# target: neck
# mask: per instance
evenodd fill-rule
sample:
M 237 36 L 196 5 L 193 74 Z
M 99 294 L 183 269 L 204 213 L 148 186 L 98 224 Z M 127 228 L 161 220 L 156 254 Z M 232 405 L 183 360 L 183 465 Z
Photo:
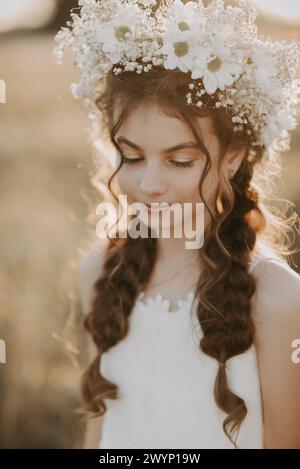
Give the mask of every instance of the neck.
M 186 238 L 157 238 L 158 246 L 158 258 L 163 264 L 167 263 L 171 265 L 175 265 L 186 264 L 193 261 L 198 254 L 198 249 L 186 249 Z
M 198 259 L 199 257 L 198 253 L 201 248 L 201 246 L 196 247 L 196 238 L 188 238 L 183 235 L 182 237 L 178 238 L 172 236 L 164 238 L 161 234 L 157 239 L 158 245 L 158 258 L 162 264 L 167 264 L 177 266 L 181 264 L 185 265 L 194 260 L 197 255 Z M 208 220 L 209 216 L 205 215 L 204 220 L 204 227 L 202 228 L 203 232 L 208 226 Z

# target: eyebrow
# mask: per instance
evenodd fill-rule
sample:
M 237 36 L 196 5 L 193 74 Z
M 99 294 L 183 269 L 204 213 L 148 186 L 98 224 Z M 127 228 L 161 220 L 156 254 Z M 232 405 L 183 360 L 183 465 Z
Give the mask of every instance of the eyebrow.
M 170 153 L 184 148 L 198 148 L 199 150 L 199 145 L 195 142 L 185 142 L 169 148 L 167 148 L 162 150 L 161 153 L 164 154 Z M 136 144 L 130 141 L 124 137 L 122 136 L 121 136 L 117 138 L 117 142 L 120 143 L 124 143 L 133 148 L 141 152 L 143 151 L 143 148 Z

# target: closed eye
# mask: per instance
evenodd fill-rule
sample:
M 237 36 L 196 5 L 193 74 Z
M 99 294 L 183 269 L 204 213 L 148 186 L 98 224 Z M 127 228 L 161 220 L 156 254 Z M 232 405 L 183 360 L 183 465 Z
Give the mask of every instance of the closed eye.
M 142 160 L 141 158 L 128 158 L 123 155 L 122 159 L 123 163 L 127 163 L 132 164 L 138 162 Z
M 188 167 L 192 167 L 194 165 L 194 161 L 179 162 L 179 161 L 172 160 L 171 162 L 177 167 L 185 168 Z
M 174 160 L 170 160 L 171 163 L 175 166 L 181 168 L 192 167 L 194 164 L 194 160 L 182 162 Z M 123 162 L 124 164 L 128 163 L 131 164 L 135 164 L 143 160 L 141 159 L 143 158 L 128 158 L 123 155 Z

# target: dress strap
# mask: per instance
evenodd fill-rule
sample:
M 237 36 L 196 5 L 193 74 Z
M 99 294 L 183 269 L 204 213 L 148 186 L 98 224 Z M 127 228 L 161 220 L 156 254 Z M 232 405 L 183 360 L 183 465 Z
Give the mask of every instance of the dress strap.
M 249 267 L 250 271 L 254 271 L 258 264 L 264 260 L 265 261 L 275 261 L 280 263 L 281 264 L 285 264 L 285 262 L 274 250 L 267 246 L 262 244 L 262 245 L 252 253 L 252 259 L 249 263 Z
M 252 273 L 253 272 L 259 263 L 260 263 L 262 259 L 259 255 L 255 255 L 251 258 L 253 259 L 249 262 L 249 269 Z

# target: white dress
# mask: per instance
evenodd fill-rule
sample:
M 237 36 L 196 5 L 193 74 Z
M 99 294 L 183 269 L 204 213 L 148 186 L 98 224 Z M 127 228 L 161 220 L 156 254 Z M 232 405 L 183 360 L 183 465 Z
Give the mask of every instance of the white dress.
M 101 356 L 100 369 L 103 376 L 119 386 L 119 396 L 118 400 L 106 399 L 107 410 L 103 417 L 103 428 L 99 448 L 175 448 L 179 449 L 190 448 L 198 449 L 215 448 L 235 449 L 223 430 L 222 423 L 227 414 L 220 410 L 214 401 L 213 388 L 218 368 L 217 360 L 203 353 L 198 346 L 203 333 L 195 315 L 196 304 L 191 308 L 194 294 L 191 290 L 183 299 L 179 300 L 175 311 L 170 311 L 170 302 L 159 294 L 143 299 L 143 291 L 138 297 L 131 313 L 128 336 Z M 231 390 L 244 399 L 248 411 L 241 425 L 237 441 L 237 448 L 263 448 L 263 420 L 261 392 L 256 350 L 253 344 L 247 351 L 226 361 L 228 383 Z M 249 266 L 249 270 L 253 269 L 261 259 L 255 255 Z

